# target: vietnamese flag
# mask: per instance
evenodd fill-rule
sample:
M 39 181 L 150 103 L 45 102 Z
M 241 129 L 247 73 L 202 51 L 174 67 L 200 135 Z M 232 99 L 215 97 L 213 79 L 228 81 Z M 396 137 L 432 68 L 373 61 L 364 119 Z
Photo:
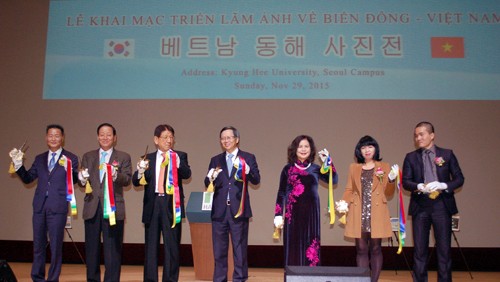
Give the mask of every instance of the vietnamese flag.
M 431 54 L 432 58 L 464 58 L 464 37 L 431 37 Z

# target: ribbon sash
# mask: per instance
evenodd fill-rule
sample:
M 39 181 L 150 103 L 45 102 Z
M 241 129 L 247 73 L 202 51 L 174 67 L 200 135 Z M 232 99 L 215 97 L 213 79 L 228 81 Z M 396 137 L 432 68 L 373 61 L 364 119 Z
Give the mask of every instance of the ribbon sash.
M 237 168 L 237 170 L 235 174 L 235 179 L 238 181 L 243 182 L 243 187 L 242 194 L 238 211 L 234 218 L 238 218 L 240 216 L 244 213 L 245 205 L 247 190 L 246 171 L 246 167 L 247 165 L 245 161 L 242 157 L 239 157 L 239 164 Z
M 74 190 L 73 182 L 72 163 L 71 159 L 66 157 L 66 162 L 65 166 L 66 170 L 66 183 L 67 193 L 66 200 L 71 203 L 70 204 L 71 210 L 71 215 L 73 216 L 77 215 L 77 211 L 76 200 Z
M 178 182 L 177 155 L 172 149 L 171 149 L 168 156 L 169 160 L 167 170 L 167 174 L 166 181 L 165 185 L 167 194 L 172 195 L 173 199 L 172 204 L 172 208 L 173 222 L 171 228 L 174 228 L 177 224 L 181 222 L 181 203 L 179 187 Z
M 405 227 L 406 221 L 404 211 L 404 207 L 402 187 L 401 178 L 402 180 L 402 174 L 401 170 L 399 170 L 395 182 L 396 180 L 396 185 L 398 189 L 399 195 L 398 208 L 398 241 L 399 245 L 398 247 L 397 254 L 400 254 L 405 243 L 406 234 Z
M 116 219 L 115 214 L 116 210 L 114 194 L 112 175 L 112 166 L 109 164 L 105 164 L 105 173 L 103 181 L 104 189 L 104 194 L 103 217 L 109 220 L 111 226 L 116 225 Z
M 333 187 L 333 173 L 337 173 L 334 165 L 329 154 L 327 158 L 321 167 L 320 172 L 323 174 L 327 174 L 325 173 L 329 172 L 329 178 L 328 199 L 328 210 L 330 217 L 330 224 L 334 224 L 335 222 L 335 210 L 334 206 Z

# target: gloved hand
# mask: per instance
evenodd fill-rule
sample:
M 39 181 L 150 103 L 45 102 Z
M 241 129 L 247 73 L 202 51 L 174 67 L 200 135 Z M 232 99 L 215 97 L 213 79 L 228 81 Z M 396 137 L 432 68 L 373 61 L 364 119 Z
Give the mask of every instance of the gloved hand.
M 222 169 L 220 168 L 211 168 L 208 173 L 207 175 L 207 179 L 208 178 L 210 182 L 213 182 L 217 177 L 220 172 L 222 172 Z
M 80 170 L 78 174 L 78 178 L 83 187 L 84 186 L 87 182 L 89 177 L 88 168 L 86 168 L 81 170 Z
M 437 190 L 443 190 L 447 189 L 447 184 L 442 182 L 434 181 L 427 184 L 426 187 L 429 191 L 429 192 L 433 192 Z
M 23 165 L 23 161 L 24 153 L 16 148 L 13 148 L 9 153 L 9 155 L 11 158 L 14 165 L 15 170 L 17 170 Z
M 180 158 L 178 154 L 176 152 L 176 165 L 178 169 L 180 166 Z
M 137 163 L 138 179 L 141 179 L 144 174 L 145 170 L 147 170 L 149 166 L 149 160 L 146 160 L 142 159 Z
M 347 213 L 349 211 L 348 204 L 346 201 L 342 200 L 336 202 L 336 210 L 340 213 Z
M 318 154 L 322 162 L 323 163 L 324 163 L 329 155 L 329 153 L 327 149 L 325 148 L 318 152 Z
M 238 168 L 240 164 L 240 160 L 239 157 L 237 157 L 234 162 L 234 167 Z M 250 170 L 250 167 L 247 163 L 245 166 L 245 174 L 249 174 Z
M 393 164 L 395 165 L 392 165 L 390 173 L 389 173 L 388 177 L 390 181 L 394 181 L 394 180 L 397 176 L 399 173 L 399 168 L 398 164 Z
M 284 224 L 283 219 L 283 217 L 281 216 L 275 216 L 274 221 L 274 226 L 277 228 L 282 228 Z
M 422 192 L 423 193 L 428 194 L 429 192 L 429 191 L 426 185 L 422 183 L 419 183 L 417 186 L 418 191 Z
M 117 167 L 113 166 L 111 166 L 112 174 L 112 180 L 115 181 L 116 181 L 118 175 L 118 171 Z

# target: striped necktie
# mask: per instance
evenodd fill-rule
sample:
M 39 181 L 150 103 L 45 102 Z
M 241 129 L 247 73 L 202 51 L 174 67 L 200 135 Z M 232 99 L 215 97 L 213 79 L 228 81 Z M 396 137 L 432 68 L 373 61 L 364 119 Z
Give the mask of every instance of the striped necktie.
M 49 163 L 49 171 L 52 171 L 55 165 L 55 159 L 56 153 L 54 152 L 53 151 L 52 156 Z
M 102 183 L 102 181 L 105 169 L 104 165 L 106 162 L 106 160 L 107 152 L 101 152 L 101 156 L 99 165 L 100 171 L 99 169 L 100 175 L 100 179 Z

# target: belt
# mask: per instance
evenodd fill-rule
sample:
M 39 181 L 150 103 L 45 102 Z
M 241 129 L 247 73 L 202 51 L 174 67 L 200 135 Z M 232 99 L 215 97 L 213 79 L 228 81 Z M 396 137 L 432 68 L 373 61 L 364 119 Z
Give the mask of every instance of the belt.
M 164 197 L 166 195 L 163 193 L 156 193 L 156 195 L 160 197 Z
M 226 200 L 226 203 L 229 207 L 230 203 L 230 200 Z

